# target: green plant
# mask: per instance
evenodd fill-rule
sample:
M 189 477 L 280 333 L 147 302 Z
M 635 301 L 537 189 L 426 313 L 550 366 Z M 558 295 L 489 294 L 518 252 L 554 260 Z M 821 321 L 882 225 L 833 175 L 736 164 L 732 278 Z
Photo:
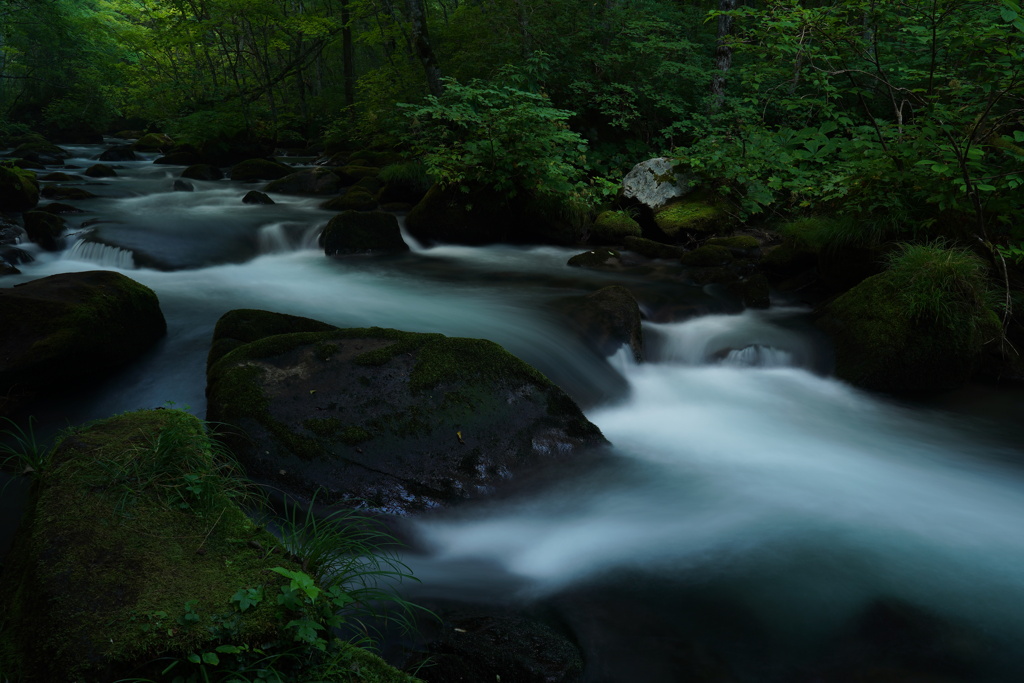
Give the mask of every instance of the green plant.
M 15 471 L 19 474 L 35 476 L 39 476 L 46 470 L 47 462 L 52 450 L 49 445 L 41 442 L 36 437 L 33 424 L 34 418 L 30 417 L 24 429 L 9 418 L 0 416 L 0 421 L 10 426 L 0 431 L 0 470 Z

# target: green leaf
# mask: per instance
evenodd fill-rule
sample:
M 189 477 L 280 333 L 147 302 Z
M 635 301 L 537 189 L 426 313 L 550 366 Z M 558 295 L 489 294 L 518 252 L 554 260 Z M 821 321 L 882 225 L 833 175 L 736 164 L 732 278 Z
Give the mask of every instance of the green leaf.
M 931 166 L 931 171 L 938 173 L 944 173 L 950 170 L 949 166 L 945 164 L 936 163 Z
M 213 666 L 217 666 L 220 662 L 218 655 L 214 652 L 205 652 L 202 656 L 203 663 Z

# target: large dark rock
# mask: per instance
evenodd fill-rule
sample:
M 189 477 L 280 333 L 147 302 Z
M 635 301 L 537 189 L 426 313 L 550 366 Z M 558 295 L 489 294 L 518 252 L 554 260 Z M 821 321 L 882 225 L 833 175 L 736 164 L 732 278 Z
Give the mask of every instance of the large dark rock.
M 392 214 L 379 211 L 364 212 L 360 211 L 345 211 L 330 220 L 321 234 L 320 243 L 324 248 L 327 255 L 374 253 L 399 253 L 409 251 L 409 247 L 403 240 L 397 218 Z
M 341 179 L 328 169 L 318 167 L 297 171 L 273 181 L 265 186 L 264 191 L 283 194 L 304 195 L 333 195 L 338 193 L 342 187 Z
M 104 177 L 116 177 L 117 173 L 115 169 L 106 164 L 99 163 L 93 165 L 86 169 L 84 173 L 86 176 L 99 178 Z
M 39 199 L 39 191 L 37 184 L 33 182 L 33 175 L 29 172 L 22 171 L 0 166 L 0 211 L 27 211 L 36 205 Z
M 265 193 L 256 190 L 252 190 L 243 195 L 242 202 L 246 204 L 259 205 L 272 205 L 276 203 Z
M 99 160 L 107 162 L 132 161 L 139 159 L 135 153 L 133 146 L 129 145 L 115 145 L 110 147 L 100 154 Z
M 440 626 L 434 623 L 426 624 L 421 635 L 423 652 L 412 658 L 406 668 L 415 669 L 425 663 L 430 665 L 418 670 L 418 676 L 426 683 L 449 683 L 455 681 L 500 681 L 504 683 L 572 683 L 582 680 L 583 661 L 577 646 L 563 633 L 542 622 L 521 614 L 502 611 L 495 607 L 485 608 L 462 605 L 431 609 L 441 620 Z
M 624 345 L 629 347 L 636 361 L 640 362 L 644 359 L 641 313 L 636 300 L 628 289 L 619 285 L 611 285 L 586 296 L 565 300 L 560 307 L 572 321 L 584 338 L 604 356 L 611 356 Z
M 182 151 L 172 151 L 154 160 L 153 164 L 168 165 L 173 165 L 190 166 L 200 162 L 200 157 L 197 152 L 184 150 Z
M 371 509 L 406 514 L 485 495 L 493 486 L 533 467 L 574 457 L 583 448 L 606 443 L 603 437 L 567 395 L 545 377 L 492 342 L 373 328 L 275 334 L 243 343 L 222 356 L 211 354 L 207 388 L 209 420 L 235 425 L 241 434 L 229 440 L 251 475 L 291 493 L 309 496 L 322 487 L 320 500 L 357 502 Z M 276 314 L 258 311 L 231 311 L 219 321 L 213 343 L 222 348 L 241 320 L 259 320 L 245 329 L 291 329 L 294 319 L 275 322 Z M 315 329 L 320 323 L 308 320 L 303 326 Z
M 134 142 L 131 147 L 136 151 L 147 153 L 158 152 L 162 152 L 171 148 L 174 144 L 173 140 L 167 135 L 160 133 L 148 133 Z
M 11 152 L 10 156 L 24 159 L 44 165 L 63 165 L 66 158 L 70 157 L 70 153 L 66 150 L 43 140 L 30 140 L 19 145 Z
M 43 188 L 40 195 L 46 199 L 62 201 L 67 200 L 74 201 L 95 198 L 96 195 L 82 188 L 76 187 L 70 187 L 55 185 L 50 185 Z
M 31 509 L 10 553 L 0 590 L 5 619 L 0 620 L 0 642 L 4 643 L 4 675 L 20 681 L 168 680 L 167 661 L 176 661 L 175 672 L 196 681 L 224 673 L 236 664 L 232 652 L 255 650 L 268 661 L 288 662 L 291 680 L 325 680 L 318 669 L 358 671 L 357 680 L 384 683 L 417 683 L 414 679 L 387 666 L 381 659 L 346 643 L 335 641 L 326 656 L 295 657 L 293 610 L 281 608 L 274 598 L 290 580 L 269 570 L 276 566 L 290 572 L 313 571 L 288 554 L 274 537 L 247 517 L 239 505 L 246 484 L 237 480 L 233 466 L 207 437 L 203 424 L 193 416 L 177 410 L 149 410 L 119 415 L 82 428 L 62 440 L 32 490 Z M 258 588 L 258 597 L 241 609 L 236 594 Z M 191 652 L 203 653 L 207 667 L 192 667 L 184 657 Z
M 30 240 L 47 251 L 58 251 L 62 246 L 61 238 L 66 222 L 56 214 L 45 211 L 30 211 L 24 214 L 25 229 Z
M 215 181 L 224 178 L 224 173 L 219 167 L 208 164 L 195 164 L 188 167 L 182 171 L 181 177 L 197 180 Z
M 372 211 L 378 208 L 378 203 L 373 195 L 361 188 L 354 186 L 348 189 L 343 195 L 330 199 L 322 204 L 321 208 L 331 211 Z
M 256 158 L 240 162 L 232 167 L 230 173 L 230 179 L 236 181 L 276 180 L 292 173 L 294 169 L 275 160 L 262 158 Z
M 137 358 L 166 333 L 166 325 L 155 294 L 150 289 L 118 273 L 105 270 L 55 275 L 0 291 L 0 402 L 0 412 L 38 397 L 55 397 L 80 382 L 99 378 Z
M 944 255 L 945 250 L 922 246 L 935 252 L 934 260 L 907 267 L 894 267 L 866 279 L 825 306 L 816 324 L 835 342 L 836 376 L 864 388 L 895 393 L 933 392 L 957 388 L 970 379 L 980 360 L 984 346 L 1000 339 L 1001 325 L 997 315 L 985 306 L 984 283 L 967 280 L 950 267 L 956 255 Z

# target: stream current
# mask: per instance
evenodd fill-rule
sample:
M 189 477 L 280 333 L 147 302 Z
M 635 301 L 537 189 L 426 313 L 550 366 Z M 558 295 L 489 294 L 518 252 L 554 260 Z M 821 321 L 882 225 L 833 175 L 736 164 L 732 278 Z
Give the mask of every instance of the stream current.
M 551 247 L 419 247 L 403 257 L 329 259 L 315 246 L 318 232 L 333 214 L 316 208 L 321 200 L 274 195 L 275 206 L 244 206 L 240 198 L 253 187 L 229 181 L 193 182 L 195 192 L 172 192 L 180 167 L 152 165 L 151 158 L 118 164 L 119 177 L 78 183 L 100 197 L 73 203 L 87 213 L 70 216 L 66 251 L 49 254 L 23 244 L 37 259 L 0 283 L 4 287 L 61 272 L 115 269 L 156 290 L 168 324 L 168 336 L 144 359 L 96 386 L 45 404 L 34 412 L 44 432 L 129 410 L 169 404 L 204 416 L 205 360 L 214 323 L 228 309 L 257 308 L 305 316 L 342 326 L 377 326 L 491 339 L 538 368 L 573 396 L 614 445 L 595 464 L 515 492 L 414 521 L 406 531 L 416 550 L 405 558 L 421 582 L 410 597 L 545 608 L 581 644 L 588 681 L 1020 681 L 1024 673 L 1024 475 L 1017 426 L 1007 417 L 1020 412 L 1017 396 L 984 394 L 986 410 L 908 405 L 866 394 L 823 374 L 828 353 L 795 307 L 743 312 L 713 289 L 653 283 L 631 275 L 584 271 L 564 265 L 575 250 Z M 578 339 L 553 304 L 615 282 L 631 288 L 644 308 L 677 311 L 645 324 L 648 362 L 637 365 L 624 352 L 606 359 Z M 69 166 L 88 167 L 103 147 L 73 147 Z M 89 226 L 122 250 L 77 242 Z M 889 629 L 909 646 L 880 642 L 877 633 Z

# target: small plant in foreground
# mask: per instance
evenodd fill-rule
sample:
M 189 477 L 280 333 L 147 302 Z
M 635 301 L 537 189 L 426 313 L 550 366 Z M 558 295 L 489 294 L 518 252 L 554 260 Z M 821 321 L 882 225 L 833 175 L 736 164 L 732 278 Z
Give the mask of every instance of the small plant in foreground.
M 32 416 L 28 420 L 27 427 L 23 428 L 7 417 L 1 417 L 2 422 L 10 426 L 0 431 L 0 470 L 15 471 L 20 474 L 39 476 L 45 471 L 47 462 L 52 449 L 48 444 L 41 443 L 35 436 Z

